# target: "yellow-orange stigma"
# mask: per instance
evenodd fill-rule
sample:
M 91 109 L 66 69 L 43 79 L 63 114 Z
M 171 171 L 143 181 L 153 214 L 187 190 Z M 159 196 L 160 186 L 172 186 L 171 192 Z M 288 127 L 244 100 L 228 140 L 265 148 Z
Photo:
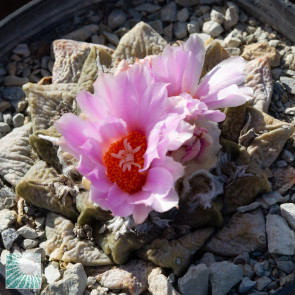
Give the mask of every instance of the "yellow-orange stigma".
M 124 191 L 131 194 L 136 192 L 140 190 L 146 181 L 147 173 L 142 173 L 138 171 L 144 166 L 144 160 L 143 156 L 147 148 L 146 140 L 145 136 L 138 132 L 130 132 L 127 136 L 115 142 L 111 145 L 107 151 L 104 156 L 104 162 L 107 169 L 107 176 L 112 182 L 116 182 L 119 187 Z

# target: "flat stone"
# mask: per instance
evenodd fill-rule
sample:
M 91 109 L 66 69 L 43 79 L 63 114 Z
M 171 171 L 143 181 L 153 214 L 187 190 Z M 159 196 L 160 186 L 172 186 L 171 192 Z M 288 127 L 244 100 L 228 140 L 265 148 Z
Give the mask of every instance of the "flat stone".
M 34 162 L 31 158 L 31 148 L 29 144 L 29 136 L 31 132 L 32 126 L 30 122 L 21 127 L 15 129 L 7 135 L 0 139 L 0 175 L 7 181 L 11 184 L 15 186 L 21 179 L 30 168 Z
M 224 262 L 217 262 L 211 265 L 210 270 L 210 279 L 212 287 L 212 295 L 224 295 L 228 292 L 229 292 L 232 287 L 242 280 L 243 276 L 243 267 L 240 265 L 236 265 L 232 263 L 227 261 L 222 261 Z
M 12 119 L 13 123 L 13 125 L 15 128 L 23 126 L 24 124 L 25 117 L 24 116 L 22 113 L 17 113 L 19 114 L 14 115 Z
M 51 284 L 60 279 L 61 278 L 61 274 L 59 270 L 58 263 L 56 262 L 50 262 L 48 266 L 45 268 L 44 273 L 46 279 L 49 284 Z
M 151 272 L 148 277 L 148 288 L 151 294 L 154 295 L 180 295 L 174 288 L 173 286 L 166 276 L 163 275 L 160 268 L 156 268 L 151 271 Z
M 5 249 L 9 250 L 14 242 L 19 236 L 15 229 L 11 228 L 4 229 L 1 233 L 3 244 L 5 248 Z
M 138 11 L 144 11 L 150 13 L 154 13 L 158 11 L 159 9 L 160 11 L 161 6 L 149 3 L 144 3 L 142 4 L 137 6 L 134 8 Z
M 290 225 L 293 230 L 295 230 L 295 204 L 293 203 L 285 203 L 280 205 L 281 216 L 286 219 L 289 225 Z
M 272 192 L 268 193 L 262 194 L 262 201 L 264 202 L 260 204 L 265 208 L 268 208 L 273 205 L 277 203 L 282 202 L 284 199 L 284 197 L 280 194 L 277 192 L 270 191 Z
M 252 60 L 256 58 L 266 56 L 269 58 L 271 66 L 276 67 L 280 65 L 280 56 L 279 54 L 274 47 L 269 46 L 267 42 L 262 42 L 258 43 L 254 43 L 243 47 L 242 55 L 241 56 L 247 60 Z
M 101 286 L 105 287 L 111 290 L 116 290 L 129 291 L 133 295 L 137 295 L 143 292 L 148 289 L 148 278 L 149 274 L 152 270 L 152 265 L 146 262 L 138 260 L 133 260 L 128 263 L 124 265 L 119 267 L 115 267 L 97 276 L 97 280 Z
M 18 55 L 22 55 L 20 56 L 27 57 L 31 55 L 29 54 L 31 54 L 29 49 L 27 45 L 28 44 L 22 43 L 20 44 L 19 44 L 13 49 L 13 53 L 17 54 Z
M 267 285 L 271 283 L 271 279 L 267 277 L 262 277 L 255 280 L 256 282 L 256 286 L 257 284 L 256 288 L 258 291 L 262 291 Z
M 285 219 L 278 215 L 274 215 L 268 214 L 266 218 L 266 228 L 268 243 L 268 250 L 270 254 L 289 255 L 294 255 L 295 241 L 294 231 L 290 229 Z
M 248 291 L 256 286 L 256 282 L 249 279 L 248 277 L 244 277 L 239 286 L 239 292 L 242 293 L 247 293 Z
M 281 76 L 280 79 L 281 83 L 283 84 L 286 89 L 288 93 L 295 95 L 295 79 L 289 77 Z
M 76 295 L 81 295 L 84 293 L 87 283 L 87 276 L 81 263 L 76 263 L 78 264 L 72 265 L 67 269 L 64 273 L 63 279 L 48 285 L 46 289 L 44 289 L 41 293 L 41 295 L 52 295 L 50 294 L 59 295 L 63 295 L 67 294 Z
M 177 6 L 174 1 L 168 4 L 161 9 L 161 20 L 165 22 L 175 22 L 177 19 Z
M 189 17 L 189 11 L 187 7 L 184 7 L 184 8 L 180 10 L 177 14 L 177 20 L 180 22 L 185 22 Z
M 8 76 L 4 77 L 4 86 L 10 87 L 11 86 L 20 86 L 24 85 L 24 84 L 29 82 L 29 79 L 24 77 L 11 76 Z
M 223 31 L 223 30 L 222 26 L 218 23 L 214 21 L 208 21 L 203 24 L 203 26 L 202 31 L 207 34 L 213 37 L 216 37 L 220 35 Z
M 212 236 L 204 246 L 204 251 L 210 252 L 216 255 L 227 256 L 234 256 L 238 255 L 243 252 L 248 252 L 259 249 L 263 249 L 266 245 L 266 241 L 265 224 L 264 216 L 261 209 L 259 208 L 252 211 L 245 213 L 235 213 L 229 221 L 228 223 L 215 233 Z
M 1 94 L 4 99 L 11 100 L 18 100 L 22 99 L 25 95 L 22 89 L 22 87 L 18 86 L 15 86 L 11 87 L 6 87 L 1 90 Z
M 204 264 L 208 267 L 209 267 L 214 263 L 216 262 L 215 256 L 211 253 L 207 252 L 205 253 L 204 253 L 199 262 L 199 264 Z
M 115 9 L 109 14 L 108 19 L 108 25 L 112 30 L 117 28 L 123 24 L 126 20 L 126 15 L 123 11 L 118 9 Z
M 190 295 L 196 295 L 194 294 L 203 295 L 207 295 L 208 293 L 209 270 L 209 268 L 204 264 L 199 264 L 195 266 L 191 266 L 187 272 L 183 277 L 178 280 L 178 284 L 181 294 Z
M 260 262 L 256 262 L 258 263 L 255 263 L 254 268 L 254 270 L 257 276 L 262 277 L 265 273 L 263 266 Z
M 27 239 L 34 239 L 38 237 L 36 230 L 32 228 L 27 225 L 26 225 L 22 227 L 17 230 L 18 233 L 22 236 Z
M 177 39 L 182 39 L 186 37 L 187 35 L 187 24 L 183 22 L 178 22 L 174 25 L 173 30 L 174 28 L 174 34 Z

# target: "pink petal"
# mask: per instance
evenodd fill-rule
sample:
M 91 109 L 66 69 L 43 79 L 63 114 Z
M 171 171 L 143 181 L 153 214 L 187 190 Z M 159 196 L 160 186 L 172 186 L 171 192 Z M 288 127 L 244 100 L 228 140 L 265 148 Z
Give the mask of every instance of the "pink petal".
M 145 184 L 142 188 L 143 191 L 149 191 L 155 194 L 164 195 L 166 195 L 174 184 L 172 175 L 171 174 L 167 169 L 160 167 L 154 167 L 156 168 L 151 168 L 148 170 L 148 174 L 147 179 Z
M 240 93 L 237 85 L 233 84 L 221 90 L 217 93 L 212 94 L 205 97 L 203 101 L 205 102 L 209 109 L 221 108 L 228 107 L 233 107 L 244 104 L 247 100 L 248 97 L 244 95 L 244 92 Z
M 168 194 L 168 195 L 162 198 L 154 198 L 154 201 L 152 207 L 154 210 L 161 213 L 169 210 L 174 207 L 177 207 L 179 201 L 179 197 L 177 193 L 173 187 Z
M 100 208 L 107 211 L 111 209 L 110 208 L 107 203 L 106 198 L 107 200 L 107 193 L 104 193 L 98 190 L 96 190 L 91 184 L 90 195 L 90 200 L 95 203 L 99 205 Z
M 76 99 L 82 112 L 88 117 L 92 120 L 98 120 L 103 119 L 107 116 L 108 112 L 107 106 L 106 105 L 104 101 L 96 96 L 84 90 L 78 94 L 78 95 Z
M 145 221 L 145 220 L 148 216 L 148 214 L 153 210 L 149 207 L 144 206 L 146 205 L 136 205 L 133 210 L 133 218 L 136 224 L 140 224 Z
M 197 86 L 202 69 L 204 58 L 204 46 L 202 40 L 196 35 L 191 35 L 189 39 L 185 43 L 175 47 L 167 46 L 164 48 L 162 55 L 155 57 L 152 62 L 152 70 L 155 76 L 156 80 L 161 82 L 170 83 L 168 87 L 168 96 L 174 96 L 184 92 L 192 92 Z
M 244 82 L 245 78 L 244 68 L 245 62 L 242 57 L 232 57 L 222 62 L 213 68 L 203 79 L 194 93 L 191 94 L 202 101 L 204 100 L 202 99 L 208 96 L 208 95 L 215 94 L 219 91 L 233 84 L 239 85 Z

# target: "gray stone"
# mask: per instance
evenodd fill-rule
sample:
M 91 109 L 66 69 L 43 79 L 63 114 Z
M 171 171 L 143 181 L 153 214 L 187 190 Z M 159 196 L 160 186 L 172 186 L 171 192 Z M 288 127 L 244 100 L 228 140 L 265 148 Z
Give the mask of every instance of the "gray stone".
M 0 210 L 4 209 L 8 209 L 14 207 L 16 204 L 18 198 L 17 197 L 13 192 L 11 189 L 6 186 L 4 186 L 4 187 L 0 189 Z
M 56 281 L 61 278 L 61 274 L 59 270 L 58 263 L 56 262 L 50 262 L 48 266 L 45 268 L 44 273 L 46 279 L 49 284 L 51 284 L 55 282 Z
M 226 48 L 226 50 L 230 56 L 239 56 L 241 51 L 240 48 L 228 47 L 230 48 Z
M 257 276 L 261 277 L 264 276 L 265 272 L 263 266 L 260 262 L 256 262 L 258 263 L 255 263 L 254 268 L 254 270 Z
M 181 6 L 192 6 L 198 4 L 199 4 L 199 0 L 175 0 L 176 3 Z
M 228 35 L 224 40 L 225 47 L 227 48 L 230 47 L 228 48 L 235 47 L 239 47 L 241 43 L 241 41 L 238 37 L 234 37 L 230 35 Z
M 198 33 L 197 35 L 200 37 L 204 44 L 209 40 L 211 39 L 211 36 L 209 34 L 203 33 Z
M 190 34 L 199 33 L 200 31 L 200 21 L 192 20 L 187 24 L 187 29 L 189 33 Z
M 294 161 L 294 156 L 289 150 L 283 149 L 281 156 L 282 156 L 282 159 L 289 163 Z
M 25 118 L 23 114 L 21 113 L 17 113 L 17 114 L 13 116 L 12 121 L 13 121 L 13 125 L 15 128 L 23 126 Z
M 260 205 L 260 203 L 259 202 L 255 202 L 248 205 L 244 206 L 242 206 L 238 208 L 237 209 L 238 212 L 243 213 L 254 210 L 255 209 L 259 207 Z
M 234 258 L 233 263 L 236 264 L 240 264 L 244 265 L 248 263 L 249 263 L 250 259 L 249 253 L 248 252 L 244 252 L 238 255 L 238 256 Z
M 87 283 L 87 276 L 85 272 L 82 264 L 78 263 L 74 265 L 73 265 L 64 272 L 64 274 L 63 279 L 48 285 L 46 289 L 41 292 L 41 295 L 52 295 L 50 294 L 59 295 L 63 295 L 67 294 L 76 295 L 82 295 L 86 287 Z
M 180 22 L 185 22 L 189 17 L 189 11 L 187 7 L 184 7 L 184 8 L 180 10 L 177 14 L 177 20 Z
M 103 35 L 106 37 L 107 41 L 114 45 L 118 45 L 119 43 L 119 39 L 117 35 L 112 33 L 104 32 L 103 31 Z
M 115 29 L 122 25 L 126 20 L 126 15 L 123 11 L 118 9 L 115 9 L 109 14 L 108 19 L 108 25 L 111 29 Z
M 266 245 L 265 220 L 261 209 L 258 208 L 254 210 L 243 214 L 238 212 L 233 215 L 227 224 L 222 227 L 221 229 L 214 233 L 210 239 L 205 244 L 203 250 L 212 253 L 216 255 L 227 256 L 234 256 L 238 255 L 243 252 L 249 252 L 255 250 L 263 249 Z
M 280 210 L 280 206 L 276 204 L 272 205 L 269 209 L 269 214 L 278 214 Z
M 0 133 L 7 133 L 11 131 L 11 130 L 10 126 L 6 123 L 4 122 L 0 122 Z
M 32 228 L 27 225 L 26 225 L 22 227 L 17 230 L 18 233 L 22 236 L 27 239 L 34 239 L 38 237 L 36 230 Z
M 258 291 L 262 291 L 267 285 L 271 283 L 271 279 L 267 277 L 264 276 L 264 277 L 259 278 L 255 280 L 257 285 L 256 288 Z
M 256 286 L 256 282 L 251 280 L 247 277 L 244 277 L 240 284 L 239 289 L 239 291 L 240 293 L 244 293 L 248 292 L 248 291 Z
M 224 15 L 218 11 L 214 9 L 212 9 L 210 15 L 211 20 L 216 22 L 220 24 L 222 24 L 224 20 Z
M 275 68 L 271 70 L 272 75 L 274 79 L 275 80 L 279 80 L 279 79 L 283 72 L 283 70 L 279 68 Z
M 263 203 L 261 203 L 262 207 L 267 209 L 268 208 L 273 205 L 280 202 L 284 201 L 284 197 L 280 194 L 277 192 L 270 191 L 272 192 L 268 193 L 262 195 L 262 199 Z
M 237 24 L 239 19 L 239 9 L 237 5 L 232 2 L 227 2 L 228 8 L 226 11 L 225 15 L 225 19 L 223 23 L 225 30 L 227 30 Z
M 286 273 L 286 274 L 290 274 L 291 273 L 295 270 L 295 266 L 294 262 L 290 261 L 277 261 L 277 268 L 282 271 Z
M 10 76 L 6 76 L 5 78 L 4 76 L 4 86 L 10 87 L 11 86 L 21 86 L 29 82 L 29 79 L 25 77 Z
M 288 93 L 295 95 L 295 79 L 289 77 L 281 76 L 280 79 L 281 83 L 283 84 L 286 89 Z
M 22 241 L 22 247 L 23 245 L 24 249 L 31 249 L 37 246 L 40 242 L 39 240 L 28 239 L 24 239 L 23 243 Z
M 281 212 L 281 216 L 285 218 L 290 226 L 291 226 L 294 231 L 295 229 L 295 204 L 291 203 L 284 203 L 286 204 L 281 204 L 280 207 Z
M 207 252 L 205 253 L 204 253 L 199 262 L 199 264 L 204 264 L 208 267 L 209 267 L 214 263 L 216 262 L 215 256 L 211 253 Z
M 27 45 L 28 44 L 20 43 L 22 44 L 18 44 L 13 50 L 13 54 L 14 53 L 18 55 L 22 55 L 20 56 L 27 57 L 31 55 L 29 54 L 31 54 L 29 49 Z
M 252 266 L 250 264 L 247 264 L 243 265 L 243 272 L 245 277 L 249 277 L 251 279 L 254 277 L 255 273 Z
M 207 34 L 208 34 L 213 37 L 216 37 L 220 35 L 223 31 L 223 30 L 222 26 L 218 23 L 214 21 L 208 21 L 203 24 L 203 26 L 202 31 Z
M 162 34 L 163 32 L 163 23 L 159 18 L 158 20 L 152 21 L 148 23 L 158 34 Z
M 173 286 L 166 276 L 163 275 L 160 268 L 154 268 L 148 276 L 148 288 L 151 294 L 154 295 L 161 295 L 165 294 L 174 295 L 180 295 L 174 288 Z M 130 293 L 135 295 L 139 293 L 133 291 L 134 292 Z
M 16 87 L 6 87 L 0 90 L 3 98 L 9 100 L 19 100 L 25 96 L 24 91 L 23 93 L 22 87 L 18 86 L 14 86 Z
M 19 236 L 15 229 L 11 228 L 4 229 L 1 233 L 3 244 L 6 249 L 9 250 L 14 242 Z
M 209 268 L 204 264 L 199 264 L 195 266 L 191 266 L 188 271 L 183 277 L 178 280 L 178 284 L 181 294 L 186 295 L 196 295 L 194 294 L 203 295 L 207 295 L 208 293 Z
M 288 165 L 286 161 L 282 160 L 278 160 L 277 162 L 276 160 L 276 166 L 279 168 L 287 167 L 287 165 Z
M 210 268 L 210 279 L 212 287 L 212 295 L 224 295 L 234 286 L 243 279 L 243 267 L 240 265 L 236 265 L 232 263 L 227 261 L 222 261 L 224 262 L 217 262 L 211 265 Z
M 12 124 L 12 115 L 9 113 L 7 113 L 3 115 L 3 122 L 6 123 L 11 126 Z
M 4 209 L 0 211 L 0 233 L 4 230 L 6 229 L 16 221 L 17 217 L 17 215 L 15 211 L 13 210 Z
M 161 9 L 161 20 L 167 22 L 175 22 L 177 19 L 177 6 L 174 1 L 168 4 Z
M 294 255 L 295 242 L 294 231 L 290 229 L 285 219 L 278 215 L 274 215 L 268 214 L 266 218 L 266 228 L 268 243 L 268 250 L 270 254 L 289 255 Z
M 134 8 L 138 11 L 144 11 L 150 13 L 154 13 L 158 11 L 161 7 L 161 6 L 149 3 L 144 3 L 142 4 L 137 6 Z
M 186 37 L 187 35 L 187 24 L 182 22 L 177 22 L 174 26 L 174 34 L 177 39 L 182 39 Z

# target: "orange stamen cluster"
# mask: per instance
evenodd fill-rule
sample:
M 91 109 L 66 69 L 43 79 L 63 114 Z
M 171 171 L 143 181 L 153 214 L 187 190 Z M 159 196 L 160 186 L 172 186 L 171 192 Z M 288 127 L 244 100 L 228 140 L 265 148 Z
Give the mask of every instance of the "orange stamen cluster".
M 138 132 L 130 132 L 127 136 L 117 141 L 112 144 L 107 151 L 104 156 L 104 162 L 107 169 L 107 176 L 112 182 L 116 182 L 119 187 L 124 191 L 131 194 L 139 191 L 146 182 L 147 172 L 143 173 L 138 171 L 144 166 L 144 160 L 143 156 L 147 148 L 146 137 Z M 132 159 L 130 162 L 130 156 Z

